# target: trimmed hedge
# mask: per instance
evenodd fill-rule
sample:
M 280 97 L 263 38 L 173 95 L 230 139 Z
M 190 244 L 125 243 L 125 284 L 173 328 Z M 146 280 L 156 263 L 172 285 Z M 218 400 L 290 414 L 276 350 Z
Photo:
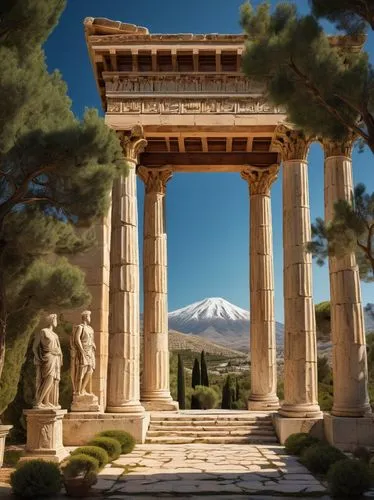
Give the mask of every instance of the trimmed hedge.
M 54 497 L 60 492 L 62 485 L 61 473 L 58 465 L 54 463 L 41 460 L 32 460 L 21 463 L 11 475 L 10 480 L 13 492 L 16 497 L 25 498 Z
M 92 457 L 98 461 L 98 466 L 100 470 L 109 462 L 109 457 L 107 451 L 101 447 L 95 446 L 82 446 L 74 450 L 71 454 L 71 456 L 81 455 L 82 454 L 87 455 Z
M 340 450 L 328 444 L 324 443 L 319 443 L 311 446 L 303 451 L 301 458 L 302 463 L 312 472 L 318 474 L 325 474 L 329 471 L 330 466 L 337 462 L 346 458 L 346 455 Z
M 308 448 L 313 445 L 318 444 L 323 442 L 317 438 L 306 433 L 296 433 L 292 434 L 286 439 L 285 444 L 286 451 L 291 454 L 298 456 L 302 454 L 304 450 Z
M 328 476 L 327 477 L 330 493 L 333 497 L 341 498 L 354 497 L 359 497 L 370 488 L 371 484 L 370 472 L 367 464 L 360 460 L 347 458 L 339 461 L 332 465 L 328 472 Z
M 110 461 L 117 459 L 121 453 L 121 445 L 118 440 L 110 437 L 96 437 L 87 444 L 90 446 L 95 446 L 99 447 L 103 449 L 107 452 Z
M 135 439 L 130 433 L 120 430 L 109 430 L 98 433 L 98 437 L 108 437 L 116 439 L 120 443 L 121 447 L 121 453 L 126 454 L 131 453 L 135 447 L 136 443 Z

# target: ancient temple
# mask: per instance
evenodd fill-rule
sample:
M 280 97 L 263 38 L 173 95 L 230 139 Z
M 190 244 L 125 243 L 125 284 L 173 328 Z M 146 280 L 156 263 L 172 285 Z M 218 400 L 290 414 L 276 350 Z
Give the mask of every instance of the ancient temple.
M 346 438 L 341 428 L 354 425 L 356 434 L 365 433 L 370 411 L 367 389 L 367 367 L 359 275 L 354 255 L 340 259 L 330 259 L 334 388 L 333 414 L 323 416 L 318 404 L 316 330 L 312 289 L 312 259 L 305 246 L 311 238 L 307 153 L 313 138 L 287 124 L 284 110 L 268 103 L 262 87 L 245 77 L 240 68 L 245 39 L 243 35 L 152 34 L 145 28 L 104 19 L 87 18 L 84 23 L 87 45 L 107 124 L 118 132 L 129 168 L 129 176 L 117 180 L 113 188 L 111 212 L 96 225 L 98 245 L 89 255 L 75 260 L 86 272 L 88 284 L 93 297 L 91 306 L 98 356 L 93 389 L 98 397 L 104 423 L 128 421 L 128 427 L 140 440 L 146 431 L 148 410 L 177 411 L 179 406 L 170 397 L 167 300 L 167 250 L 165 222 L 165 199 L 169 180 L 180 172 L 236 172 L 248 183 L 250 211 L 250 244 L 251 378 L 252 392 L 248 405 L 249 410 L 277 411 L 275 422 L 281 441 L 291 433 L 324 424 L 324 431 L 330 441 L 338 444 Z M 284 280 L 285 325 L 284 370 L 285 398 L 280 408 L 277 397 L 272 226 L 271 217 L 271 186 L 277 180 L 279 168 L 283 168 Z M 331 143 L 320 138 L 325 150 L 325 215 L 331 219 L 335 200 L 350 199 L 352 189 L 351 141 L 345 144 Z M 143 273 L 144 277 L 144 367 L 141 385 L 139 369 L 139 284 L 138 223 L 136 183 L 137 175 L 142 179 L 145 188 Z

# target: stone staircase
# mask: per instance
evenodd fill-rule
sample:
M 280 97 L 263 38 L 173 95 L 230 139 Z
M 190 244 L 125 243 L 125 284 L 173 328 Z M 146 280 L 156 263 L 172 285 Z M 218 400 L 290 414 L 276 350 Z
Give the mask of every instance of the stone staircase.
M 199 410 L 191 411 L 186 410 L 179 413 L 170 413 L 152 412 L 149 427 L 146 437 L 146 443 L 155 444 L 160 443 L 169 444 L 207 443 L 212 444 L 269 444 L 278 442 L 273 426 L 271 414 L 246 411 L 203 411 Z

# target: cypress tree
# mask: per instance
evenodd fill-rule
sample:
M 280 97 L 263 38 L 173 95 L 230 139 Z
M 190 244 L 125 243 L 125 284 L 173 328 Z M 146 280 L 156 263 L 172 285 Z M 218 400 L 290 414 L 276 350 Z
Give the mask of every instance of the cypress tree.
M 177 382 L 178 386 L 177 387 L 178 396 L 179 408 L 181 409 L 185 409 L 185 384 L 184 371 L 184 367 L 183 360 L 180 354 L 178 354 L 178 375 Z
M 209 387 L 209 382 L 208 373 L 204 349 L 201 353 L 201 385 L 204 386 Z
M 192 373 L 192 388 L 194 389 L 196 386 L 201 385 L 201 377 L 199 360 L 196 358 L 195 357 Z
M 232 394 L 231 379 L 230 375 L 227 375 L 223 388 L 222 393 L 222 401 L 221 408 L 224 409 L 232 409 Z
M 238 401 L 240 398 L 240 392 L 239 381 L 237 377 L 236 380 L 236 386 L 235 397 L 235 401 Z

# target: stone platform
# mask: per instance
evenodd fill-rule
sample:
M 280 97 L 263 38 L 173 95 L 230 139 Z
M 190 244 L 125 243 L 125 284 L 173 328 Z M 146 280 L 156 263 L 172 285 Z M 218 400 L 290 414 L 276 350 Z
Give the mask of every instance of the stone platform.
M 119 429 L 131 433 L 138 443 L 144 443 L 146 434 L 149 424 L 150 414 L 146 412 L 140 414 L 122 413 L 78 412 L 71 412 L 66 415 L 63 421 L 63 442 L 65 446 L 80 446 L 85 444 L 97 434 L 102 431 L 107 430 Z

